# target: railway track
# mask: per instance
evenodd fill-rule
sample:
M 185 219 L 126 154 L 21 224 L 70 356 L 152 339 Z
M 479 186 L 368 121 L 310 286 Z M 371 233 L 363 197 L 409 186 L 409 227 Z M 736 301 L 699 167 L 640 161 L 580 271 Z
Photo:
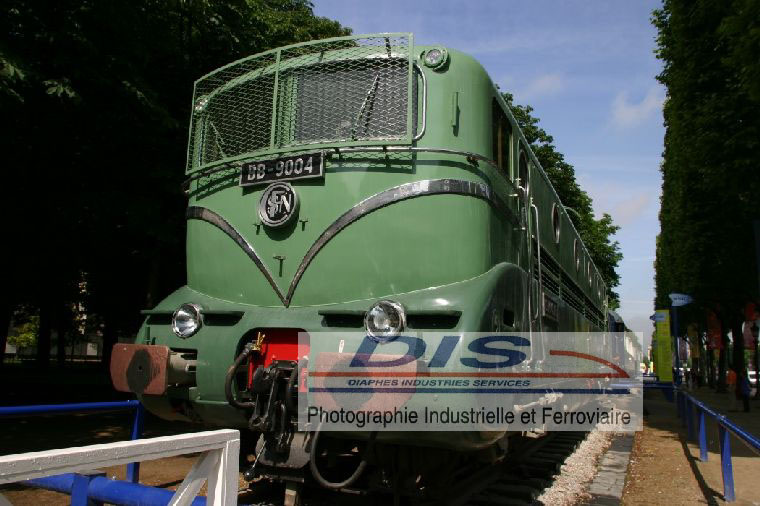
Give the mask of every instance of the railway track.
M 562 465 L 586 437 L 588 432 L 557 432 L 525 442 L 505 459 L 495 464 L 477 469 L 464 470 L 451 478 L 452 487 L 441 494 L 446 500 L 403 497 L 395 500 L 392 494 L 355 490 L 333 492 L 319 488 L 304 488 L 301 506 L 411 505 L 420 506 L 515 506 L 536 504 L 536 499 L 546 489 L 551 486 Z M 249 504 L 253 506 L 284 506 L 282 487 L 261 485 L 239 496 L 239 504 Z

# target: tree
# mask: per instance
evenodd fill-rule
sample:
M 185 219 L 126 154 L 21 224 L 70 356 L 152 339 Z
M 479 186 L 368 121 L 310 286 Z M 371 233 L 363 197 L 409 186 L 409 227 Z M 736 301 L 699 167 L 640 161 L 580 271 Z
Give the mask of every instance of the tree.
M 620 279 L 616 269 L 622 257 L 618 242 L 611 238 L 620 228 L 613 224 L 612 217 L 606 213 L 599 219 L 595 219 L 591 197 L 581 189 L 576 180 L 574 167 L 565 160 L 563 154 L 556 150 L 553 137 L 539 126 L 539 119 L 533 115 L 533 107 L 515 104 L 511 93 L 502 93 L 525 137 L 558 194 L 563 205 L 570 211 L 568 214 L 586 246 L 593 261 L 606 284 L 611 309 L 619 308 L 619 296 L 613 289 L 619 285 Z
M 39 316 L 33 315 L 27 317 L 15 327 L 8 337 L 8 343 L 18 349 L 26 348 L 30 348 L 36 345 L 39 328 Z
M 0 103 L 7 127 L 0 144 L 6 167 L 7 205 L 16 219 L 8 220 L 6 234 L 16 239 L 11 259 L 3 263 L 5 290 L 16 298 L 8 305 L 29 304 L 40 309 L 40 363 L 46 364 L 49 357 L 49 334 L 60 322 L 56 320 L 64 308 L 84 298 L 88 309 L 101 317 L 110 340 L 134 333 L 140 322 L 139 310 L 153 304 L 183 282 L 184 274 L 184 196 L 181 191 L 193 81 L 213 69 L 242 57 L 286 44 L 351 33 L 337 22 L 315 16 L 307 0 L 136 0 L 122 3 L 87 0 L 34 1 L 28 0 L 1 0 L 0 31 Z M 88 287 L 84 295 L 79 287 L 84 281 Z
M 726 333 L 729 329 L 734 337 L 734 362 L 736 367 L 743 367 L 742 310 L 745 302 L 758 298 L 757 275 L 752 222 L 760 217 L 757 204 L 760 193 L 760 180 L 757 176 L 757 161 L 760 157 L 760 98 L 755 77 L 760 71 L 756 48 L 760 42 L 757 14 L 760 4 L 757 0 L 703 0 L 697 1 L 665 0 L 662 9 L 654 11 L 652 20 L 658 31 L 657 55 L 665 65 L 658 79 L 668 88 L 664 111 L 666 132 L 662 166 L 663 190 L 660 215 L 661 229 L 656 260 L 656 304 L 661 307 L 669 306 L 668 293 L 683 292 L 693 295 L 700 307 L 715 310 Z

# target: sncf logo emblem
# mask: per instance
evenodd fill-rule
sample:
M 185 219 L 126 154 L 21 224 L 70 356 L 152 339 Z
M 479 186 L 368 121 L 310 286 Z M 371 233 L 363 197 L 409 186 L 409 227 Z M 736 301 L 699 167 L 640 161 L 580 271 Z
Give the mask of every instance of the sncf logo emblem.
M 278 182 L 268 186 L 263 193 L 260 199 L 258 209 L 258 214 L 263 224 L 272 227 L 278 227 L 283 226 L 290 222 L 297 214 L 299 201 L 296 192 L 289 183 Z
M 479 369 L 492 369 L 512 367 L 524 361 L 528 356 L 518 348 L 530 347 L 530 341 L 524 337 L 509 335 L 480 336 L 467 344 L 468 356 L 462 356 L 457 359 L 463 366 Z M 420 359 L 424 356 L 427 349 L 427 343 L 421 338 L 406 336 L 399 336 L 392 342 L 406 345 L 406 352 L 400 356 L 396 355 L 393 359 L 384 358 L 380 359 L 372 357 L 380 345 L 377 341 L 365 337 L 350 363 L 350 367 L 397 367 Z M 462 336 L 444 336 L 438 344 L 428 363 L 428 368 L 439 368 L 451 365 L 456 359 L 451 358 Z

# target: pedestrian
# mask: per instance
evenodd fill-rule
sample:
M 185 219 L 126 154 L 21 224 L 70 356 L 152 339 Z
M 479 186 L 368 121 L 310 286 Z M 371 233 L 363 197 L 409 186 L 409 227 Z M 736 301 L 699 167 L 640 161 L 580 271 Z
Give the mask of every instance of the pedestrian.
M 750 384 L 747 369 L 743 369 L 740 375 L 737 386 L 738 391 L 741 395 L 741 397 L 743 404 L 743 412 L 750 412 L 750 406 L 749 402 L 750 396 Z
M 729 368 L 726 377 L 726 383 L 728 388 L 729 398 L 729 411 L 736 411 L 737 392 L 736 387 L 737 377 L 736 373 L 733 368 Z

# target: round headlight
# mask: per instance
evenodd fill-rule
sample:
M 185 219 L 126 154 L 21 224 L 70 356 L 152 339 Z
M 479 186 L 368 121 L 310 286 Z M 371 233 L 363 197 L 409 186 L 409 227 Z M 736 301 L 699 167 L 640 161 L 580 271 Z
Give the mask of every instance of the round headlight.
M 365 326 L 369 336 L 379 341 L 386 341 L 396 337 L 403 331 L 406 324 L 406 318 L 405 311 L 402 305 L 396 302 L 387 300 L 383 300 L 374 304 L 367 312 L 365 316 Z
M 187 303 L 182 305 L 174 312 L 172 320 L 172 330 L 179 338 L 188 338 L 198 332 L 202 325 L 202 320 L 201 309 L 197 304 Z
M 425 66 L 433 69 L 437 69 L 442 67 L 446 63 L 448 55 L 447 51 L 443 48 L 433 48 L 428 50 L 424 54 L 423 59 Z

